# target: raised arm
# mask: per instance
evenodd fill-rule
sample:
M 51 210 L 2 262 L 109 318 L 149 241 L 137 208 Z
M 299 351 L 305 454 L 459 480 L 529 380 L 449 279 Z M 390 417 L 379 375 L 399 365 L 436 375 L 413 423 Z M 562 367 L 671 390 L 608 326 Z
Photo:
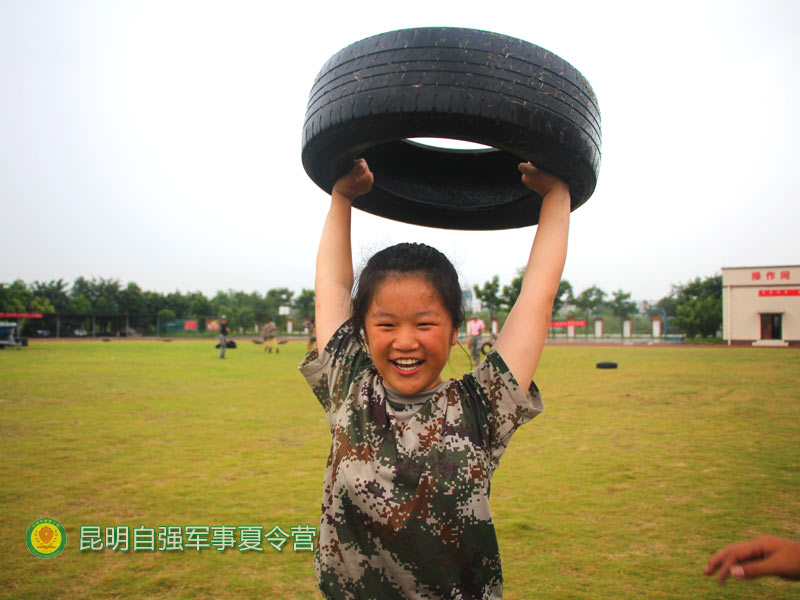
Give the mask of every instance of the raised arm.
M 522 180 L 525 185 L 543 196 L 539 222 L 523 279 L 520 295 L 509 314 L 494 346 L 508 366 L 517 382 L 526 389 L 532 380 L 544 346 L 552 314 L 553 303 L 558 290 L 566 258 L 570 208 L 570 196 L 567 184 L 556 177 L 538 169 L 530 163 L 520 163 L 519 170 L 523 173 Z
M 317 336 L 317 350 L 322 351 L 333 334 L 350 316 L 350 301 L 353 282 L 353 271 L 350 232 L 352 200 L 370 191 L 373 180 L 373 175 L 364 159 L 359 159 L 351 171 L 337 181 L 332 190 L 330 209 L 324 225 L 317 256 L 315 284 L 315 316 Z

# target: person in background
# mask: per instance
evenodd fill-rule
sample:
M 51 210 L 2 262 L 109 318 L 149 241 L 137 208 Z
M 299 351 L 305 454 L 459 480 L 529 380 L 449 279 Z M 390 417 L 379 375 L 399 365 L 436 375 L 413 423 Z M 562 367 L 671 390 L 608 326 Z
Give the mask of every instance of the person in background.
M 277 327 L 271 318 L 268 317 L 263 329 L 264 337 L 264 350 L 270 352 L 271 354 L 274 348 L 276 353 L 280 353 L 276 343 L 276 339 L 275 335 Z
M 224 360 L 228 341 L 227 336 L 230 330 L 227 323 L 227 319 L 224 314 L 221 319 L 220 328 L 220 354 L 219 358 Z
M 308 330 L 309 334 L 309 338 L 307 346 L 307 352 L 311 352 L 316 346 L 316 328 L 315 323 L 313 318 L 309 319 L 305 319 L 305 324 Z
M 467 324 L 469 339 L 469 344 L 474 364 L 477 365 L 480 360 L 481 335 L 485 330 L 485 323 L 476 316 L 472 316 L 468 321 Z

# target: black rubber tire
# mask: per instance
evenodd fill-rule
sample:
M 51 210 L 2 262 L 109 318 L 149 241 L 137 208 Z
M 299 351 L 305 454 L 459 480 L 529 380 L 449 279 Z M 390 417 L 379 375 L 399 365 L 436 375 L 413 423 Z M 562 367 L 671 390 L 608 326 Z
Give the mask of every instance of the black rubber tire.
M 437 27 L 399 30 L 370 37 L 342 49 L 323 66 L 311 90 L 302 139 L 302 162 L 307 173 L 318 186 L 329 193 L 336 180 L 350 169 L 355 158 L 365 157 L 376 177 L 372 192 L 357 199 L 353 205 L 364 211 L 405 222 L 451 229 L 505 229 L 536 224 L 542 199 L 522 184 L 516 164 L 526 159 L 564 179 L 570 186 L 573 210 L 585 202 L 595 190 L 600 160 L 601 135 L 599 110 L 593 90 L 584 77 L 568 63 L 545 49 L 515 38 L 479 30 Z M 487 150 L 441 150 L 407 141 L 416 137 L 459 138 L 493 147 Z
M 609 361 L 602 361 L 596 363 L 596 367 L 599 369 L 616 369 L 618 366 L 617 362 Z
M 481 352 L 483 355 L 487 355 L 491 350 L 493 346 L 493 343 L 488 341 L 483 343 L 481 347 Z

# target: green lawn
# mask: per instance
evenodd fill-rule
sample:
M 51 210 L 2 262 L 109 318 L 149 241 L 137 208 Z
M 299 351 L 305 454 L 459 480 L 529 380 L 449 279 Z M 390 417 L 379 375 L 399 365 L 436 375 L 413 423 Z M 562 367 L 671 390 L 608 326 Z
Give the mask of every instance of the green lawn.
M 318 523 L 322 481 L 329 443 L 324 415 L 297 370 L 306 344 L 291 341 L 276 356 L 245 340 L 220 361 L 212 340 L 112 342 L 34 342 L 27 349 L 0 351 L 0 596 L 16 598 L 318 598 L 310 552 L 293 551 L 291 537 L 280 553 L 264 542 L 263 551 L 215 550 L 96 552 L 79 550 L 80 526 L 155 528 L 162 526 L 280 526 L 283 530 Z M 547 348 L 537 375 L 547 411 L 517 433 L 492 482 L 492 503 L 504 565 L 506 599 L 798 598 L 800 584 L 771 580 L 719 584 L 701 573 L 708 556 L 722 545 L 763 532 L 800 538 L 800 350 L 780 350 L 571 346 Z M 53 517 L 64 525 L 69 543 L 62 554 L 50 560 L 33 557 L 24 544 L 27 527 L 38 517 Z M 449 376 L 466 368 L 466 358 L 457 349 Z M 598 360 L 618 360 L 619 370 L 595 370 Z

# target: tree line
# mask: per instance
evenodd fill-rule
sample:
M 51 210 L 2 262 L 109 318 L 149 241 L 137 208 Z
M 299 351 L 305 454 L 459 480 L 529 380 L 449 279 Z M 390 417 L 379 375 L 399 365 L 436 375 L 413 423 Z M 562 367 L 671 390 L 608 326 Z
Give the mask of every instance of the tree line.
M 698 277 L 684 284 L 673 284 L 669 294 L 651 305 L 643 303 L 643 311 L 631 298 L 632 294 L 621 289 L 608 293 L 595 284 L 577 293 L 568 280 L 561 280 L 554 302 L 553 317 L 590 319 L 612 315 L 620 320 L 640 314 L 650 317 L 659 316 L 669 319 L 672 326 L 689 337 L 716 337 L 722 325 L 722 275 L 715 275 L 703 278 Z M 475 296 L 489 313 L 489 317 L 497 316 L 504 317 L 513 305 L 521 291 L 524 268 L 520 268 L 510 284 L 501 286 L 498 275 L 480 285 L 473 286 Z
M 304 289 L 296 296 L 289 288 L 275 288 L 267 290 L 263 295 L 255 291 L 250 293 L 232 290 L 219 291 L 211 299 L 199 291 L 183 293 L 179 291 L 166 293 L 144 290 L 133 281 L 123 286 L 117 279 L 79 277 L 70 285 L 62 279 L 45 282 L 35 281 L 29 285 L 19 279 L 10 284 L 0 283 L 0 312 L 33 312 L 47 315 L 56 314 L 70 323 L 81 323 L 93 316 L 103 334 L 113 333 L 123 321 L 119 318 L 123 316 L 128 327 L 143 333 L 155 333 L 156 323 L 186 318 L 217 318 L 224 314 L 232 328 L 249 330 L 270 318 L 285 326 L 286 315 L 279 315 L 279 306 L 290 306 L 296 321 L 314 317 L 314 290 Z
M 156 327 L 155 317 L 162 323 L 176 319 L 216 317 L 226 315 L 232 328 L 248 330 L 272 317 L 284 329 L 286 316 L 279 314 L 279 306 L 289 306 L 298 325 L 304 319 L 314 317 L 314 290 L 303 288 L 298 295 L 286 287 L 268 289 L 264 294 L 231 290 L 218 292 L 211 299 L 199 291 L 183 293 L 179 291 L 165 293 L 143 290 L 134 281 L 123 286 L 117 279 L 79 277 L 70 285 L 62 279 L 27 284 L 19 279 L 10 284 L 0 283 L 0 312 L 32 312 L 57 315 L 77 322 L 89 316 L 95 317 L 103 333 L 111 333 L 110 328 L 121 327 L 119 316 L 125 316 L 129 327 L 143 333 L 155 333 L 146 329 Z M 722 321 L 722 279 L 720 274 L 672 286 L 670 294 L 640 311 L 639 305 L 631 299 L 631 293 L 620 289 L 609 293 L 594 284 L 578 293 L 568 280 L 562 280 L 555 299 L 553 313 L 555 317 L 570 319 L 612 315 L 621 319 L 640 314 L 668 318 L 673 331 L 677 329 L 689 337 L 714 337 L 720 329 Z M 503 319 L 520 294 L 524 269 L 520 269 L 509 284 L 501 287 L 498 275 L 472 290 L 490 317 L 497 316 Z

